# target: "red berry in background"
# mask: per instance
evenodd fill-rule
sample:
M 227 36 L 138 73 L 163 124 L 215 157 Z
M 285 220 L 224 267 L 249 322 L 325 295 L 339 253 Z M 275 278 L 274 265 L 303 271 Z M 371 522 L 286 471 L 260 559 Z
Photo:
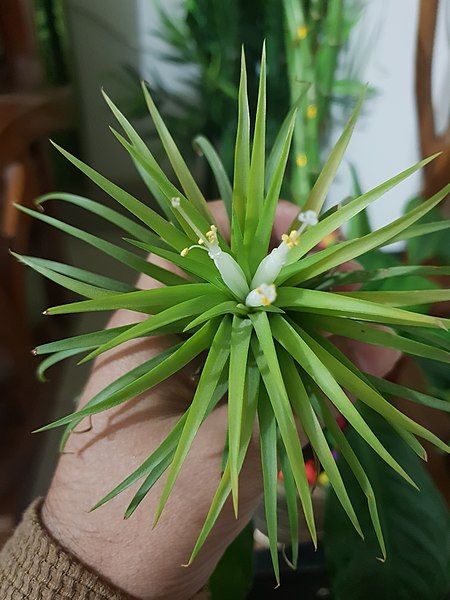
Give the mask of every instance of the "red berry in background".
M 314 485 L 316 481 L 317 475 L 315 465 L 313 460 L 307 460 L 305 464 L 305 469 L 307 478 L 309 485 Z

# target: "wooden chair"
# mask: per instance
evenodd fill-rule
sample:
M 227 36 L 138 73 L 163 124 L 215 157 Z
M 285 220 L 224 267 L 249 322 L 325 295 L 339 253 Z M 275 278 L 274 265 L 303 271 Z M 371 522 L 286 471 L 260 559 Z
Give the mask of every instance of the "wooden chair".
M 420 4 L 418 29 L 416 49 L 416 78 L 415 82 L 418 123 L 422 156 L 426 157 L 438 152 L 442 152 L 441 156 L 434 160 L 425 170 L 424 191 L 424 196 L 429 197 L 441 189 L 448 183 L 450 170 L 450 122 L 444 132 L 439 135 L 436 131 L 435 121 L 432 98 L 432 74 L 436 21 L 439 4 L 439 0 L 421 0 Z M 447 212 L 450 207 L 447 202 L 446 208 Z

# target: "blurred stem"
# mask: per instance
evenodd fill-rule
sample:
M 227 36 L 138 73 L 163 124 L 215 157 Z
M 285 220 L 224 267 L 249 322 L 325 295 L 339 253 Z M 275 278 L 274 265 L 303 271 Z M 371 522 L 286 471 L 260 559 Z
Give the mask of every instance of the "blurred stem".
M 328 116 L 329 111 L 330 101 L 332 96 L 337 64 L 338 55 L 342 44 L 344 17 L 343 19 L 343 0 L 329 0 L 324 25 L 324 34 L 323 50 L 320 81 L 321 91 L 318 109 L 318 121 L 322 124 Z
M 307 81 L 314 88 L 314 73 L 311 49 L 308 29 L 302 4 L 299 0 L 283 0 L 285 19 L 285 41 L 291 102 L 295 101 L 300 95 L 302 82 Z M 312 131 L 307 131 L 306 122 L 306 115 L 311 98 L 308 94 L 298 110 L 293 139 L 293 146 L 294 158 L 291 184 L 293 200 L 301 206 L 305 203 L 311 188 L 309 175 L 310 165 L 310 154 L 308 144 Z
M 318 45 L 319 39 L 319 35 L 322 24 L 322 20 L 324 16 L 325 12 L 325 0 L 311 0 L 310 5 L 310 21 L 311 45 L 314 52 L 316 51 Z

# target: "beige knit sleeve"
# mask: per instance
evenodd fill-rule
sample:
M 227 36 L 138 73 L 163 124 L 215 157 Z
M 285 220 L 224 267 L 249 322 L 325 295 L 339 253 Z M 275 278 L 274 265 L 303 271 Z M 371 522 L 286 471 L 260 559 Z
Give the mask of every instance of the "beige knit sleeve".
M 35 502 L 29 507 L 15 532 L 0 553 L 0 600 L 125 600 L 131 598 L 107 583 L 59 546 L 49 535 L 40 522 L 39 511 L 42 500 Z M 204 590 L 194 597 L 198 600 L 207 600 L 208 596 Z

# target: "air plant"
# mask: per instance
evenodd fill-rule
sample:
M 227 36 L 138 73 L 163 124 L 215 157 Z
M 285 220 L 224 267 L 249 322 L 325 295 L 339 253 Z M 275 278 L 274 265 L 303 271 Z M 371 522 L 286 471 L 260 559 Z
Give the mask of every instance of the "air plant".
M 113 130 L 158 200 L 163 216 L 60 147 L 59 151 L 76 167 L 131 214 L 126 216 L 89 199 L 57 192 L 38 200 L 61 199 L 105 218 L 127 234 L 134 246 L 168 260 L 182 271 L 182 275 L 147 262 L 144 257 L 45 214 L 20 207 L 22 211 L 89 244 L 136 271 L 150 275 L 163 285 L 151 290 L 138 290 L 110 277 L 97 275 L 77 267 L 26 256 L 17 257 L 26 265 L 87 299 L 47 309 L 48 315 L 127 309 L 144 313 L 145 321 L 117 328 L 96 331 L 39 346 L 34 353 L 48 356 L 40 371 L 62 359 L 88 351 L 83 363 L 129 340 L 156 335 L 168 330 L 178 333 L 180 342 L 125 374 L 95 395 L 83 408 L 38 430 L 66 426 L 62 444 L 81 420 L 126 402 L 153 387 L 196 359 L 205 356 L 193 400 L 161 445 L 131 474 L 96 504 L 96 509 L 139 480 L 142 484 L 125 513 L 128 518 L 162 474 L 168 472 L 155 518 L 157 524 L 199 428 L 226 392 L 228 400 L 228 433 L 223 474 L 189 562 L 195 559 L 230 493 L 236 515 L 239 509 L 239 477 L 256 421 L 259 426 L 265 504 L 271 555 L 277 580 L 279 576 L 277 548 L 277 461 L 281 465 L 293 538 L 297 535 L 298 496 L 314 545 L 317 539 L 311 497 L 297 426 L 299 422 L 326 471 L 331 485 L 356 531 L 363 534 L 323 429 L 327 427 L 343 459 L 347 462 L 366 497 L 383 558 L 387 555 L 372 486 L 349 442 L 336 423 L 332 410 L 337 409 L 365 442 L 400 476 L 414 486 L 411 478 L 378 439 L 349 395 L 382 416 L 421 458 L 427 457 L 419 437 L 448 452 L 448 445 L 400 411 L 388 399 L 394 395 L 448 409 L 446 402 L 360 371 L 332 342 L 328 332 L 446 363 L 450 362 L 449 340 L 441 335 L 449 320 L 409 311 L 404 307 L 450 299 L 449 290 L 385 291 L 338 291 L 343 284 L 399 277 L 418 269 L 422 275 L 439 272 L 437 267 L 411 266 L 369 271 L 340 272 L 339 265 L 395 240 L 415 237 L 434 228 L 415 224 L 449 194 L 450 185 L 393 222 L 368 234 L 312 252 L 325 239 L 389 190 L 434 159 L 429 157 L 358 197 L 323 213 L 321 209 L 351 136 L 363 101 L 363 94 L 309 194 L 306 205 L 274 249 L 269 246 L 297 114 L 295 107 L 286 116 L 267 159 L 265 155 L 266 69 L 263 50 L 254 133 L 251 141 L 245 58 L 241 62 L 233 182 L 232 186 L 212 145 L 206 153 L 231 220 L 231 237 L 228 242 L 217 228 L 206 201 L 164 123 L 145 84 L 143 91 L 152 119 L 180 185 L 172 184 L 133 127 L 105 93 L 105 99 L 126 135 Z

